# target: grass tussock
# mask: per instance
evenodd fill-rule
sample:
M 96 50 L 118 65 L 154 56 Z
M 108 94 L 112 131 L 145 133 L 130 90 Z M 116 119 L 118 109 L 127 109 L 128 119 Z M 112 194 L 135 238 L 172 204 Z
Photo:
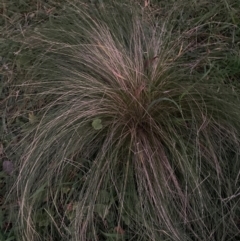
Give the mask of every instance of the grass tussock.
M 26 38 L 23 45 L 27 53 L 38 53 L 25 77 L 25 82 L 17 86 L 22 93 L 18 100 L 26 104 L 26 109 L 18 114 L 27 119 L 24 130 L 19 134 L 21 138 L 16 148 L 21 154 L 17 164 L 19 168 L 13 194 L 18 198 L 18 211 L 16 229 L 20 240 L 72 240 L 76 241 L 109 240 L 139 241 L 156 240 L 238 240 L 240 231 L 239 224 L 239 184 L 240 172 L 239 150 L 240 111 L 237 85 L 231 82 L 226 84 L 227 76 L 237 76 L 240 72 L 215 72 L 225 60 L 225 54 L 228 50 L 227 44 L 231 36 L 210 34 L 212 26 L 195 17 L 191 19 L 193 25 L 183 28 L 172 22 L 174 13 L 169 13 L 164 21 L 149 20 L 142 10 L 128 5 L 111 3 L 95 10 L 75 6 L 67 7 L 64 16 L 57 16 L 53 21 L 33 30 Z M 217 23 L 221 27 L 226 23 Z

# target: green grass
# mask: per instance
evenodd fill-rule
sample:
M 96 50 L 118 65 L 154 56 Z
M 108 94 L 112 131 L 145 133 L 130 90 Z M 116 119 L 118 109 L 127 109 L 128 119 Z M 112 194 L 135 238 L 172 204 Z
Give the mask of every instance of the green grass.
M 207 2 L 179 1 L 166 3 L 162 1 L 152 1 L 148 7 L 129 2 L 115 3 L 111 1 L 101 1 L 91 4 L 82 2 L 77 5 L 66 3 L 59 5 L 53 2 L 43 4 L 39 1 L 34 4 L 16 9 L 9 5 L 10 12 L 3 11 L 3 62 L 1 70 L 2 86 L 1 104 L 2 116 L 1 126 L 3 153 L 2 163 L 7 160 L 16 167 L 13 175 L 3 168 L 1 172 L 3 202 L 0 215 L 1 231 L 0 240 L 47 240 L 98 241 L 201 240 L 238 240 L 240 236 L 239 216 L 240 168 L 239 154 L 240 136 L 240 114 L 239 91 L 240 63 L 239 59 L 240 25 L 239 4 L 232 0 Z M 22 25 L 23 15 L 17 20 L 18 13 L 33 13 L 30 25 Z M 12 31 L 20 24 L 22 31 Z

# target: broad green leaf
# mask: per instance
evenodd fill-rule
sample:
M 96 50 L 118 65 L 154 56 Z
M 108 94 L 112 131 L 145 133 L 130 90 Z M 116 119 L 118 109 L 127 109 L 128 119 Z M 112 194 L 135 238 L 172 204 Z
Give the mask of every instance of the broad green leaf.
M 41 210 L 37 215 L 36 218 L 36 222 L 39 226 L 40 227 L 46 227 L 48 226 L 50 222 L 50 218 L 46 212 L 43 212 L 42 214 Z
M 110 202 L 111 198 L 110 193 L 105 190 L 101 190 L 98 195 L 97 200 L 98 203 L 101 204 L 108 204 Z
M 94 119 L 92 123 L 92 127 L 96 130 L 98 130 L 102 129 L 103 125 L 102 124 L 102 120 L 98 118 L 97 118 L 95 119 Z
M 132 223 L 131 222 L 130 218 L 127 213 L 125 213 L 122 215 L 122 219 L 127 226 L 128 226 Z
M 103 219 L 105 219 L 108 214 L 109 210 L 109 206 L 101 204 L 96 204 L 94 207 L 94 211 Z

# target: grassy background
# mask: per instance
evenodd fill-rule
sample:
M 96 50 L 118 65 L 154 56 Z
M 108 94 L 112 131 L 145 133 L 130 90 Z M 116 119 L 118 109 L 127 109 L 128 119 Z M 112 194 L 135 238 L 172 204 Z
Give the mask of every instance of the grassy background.
M 39 98 L 33 90 L 32 97 L 24 96 L 24 90 L 19 86 L 27 80 L 29 71 L 33 69 L 43 52 L 43 48 L 35 48 L 35 42 L 29 43 L 33 32 L 40 32 L 49 27 L 63 28 L 67 31 L 71 26 L 68 22 L 71 17 L 67 16 L 66 9 L 68 4 L 64 1 L 23 1 L 16 2 L 10 1 L 0 3 L 0 79 L 1 83 L 0 90 L 0 109 L 1 113 L 0 132 L 1 177 L 0 190 L 1 200 L 0 221 L 1 227 L 0 240 L 25 240 L 18 236 L 21 232 L 19 224 L 15 222 L 18 216 L 19 201 L 8 195 L 17 177 L 12 170 L 12 165 L 17 169 L 16 164 L 21 157 L 23 146 L 18 146 L 24 136 L 22 131 L 34 125 L 42 116 L 40 109 L 47 105 L 49 100 L 45 98 Z M 172 36 L 181 36 L 182 49 L 193 47 L 193 51 L 187 51 L 181 57 L 181 63 L 192 64 L 187 68 L 192 70 L 192 74 L 209 80 L 218 93 L 223 96 L 231 91 L 232 95 L 228 97 L 232 102 L 232 97 L 237 105 L 239 100 L 240 58 L 240 2 L 232 0 L 212 1 L 187 1 L 151 1 L 151 4 L 144 7 L 144 2 L 137 2 L 136 11 L 144 12 L 145 21 L 151 22 L 158 21 L 159 23 L 167 18 L 171 31 Z M 55 192 L 59 192 L 58 201 L 47 204 L 48 197 L 44 196 L 45 185 L 38 185 L 32 196 L 39 204 L 34 215 L 39 234 L 44 238 L 39 240 L 62 240 L 55 228 L 50 226 L 52 216 L 58 225 L 63 220 L 58 220 L 58 216 L 54 211 L 54 205 L 58 205 L 60 211 L 67 207 L 67 218 L 70 223 L 74 217 L 74 212 L 77 208 L 77 196 L 72 192 L 77 190 L 80 192 L 79 186 L 84 185 L 82 172 L 73 173 L 71 162 L 66 168 L 61 180 L 61 185 L 56 186 Z M 107 186 L 99 191 L 98 199 L 94 208 L 98 216 L 99 229 L 106 232 L 101 234 L 100 240 L 139 240 L 138 237 L 143 237 L 144 230 L 134 236 L 134 225 L 127 215 L 122 214 L 123 224 L 119 227 L 116 223 L 116 214 L 115 201 L 111 198 L 117 194 Z M 229 200 L 224 208 L 233 212 L 235 227 L 230 228 L 231 232 L 240 226 L 239 215 L 239 202 L 234 198 Z M 105 1 L 74 1 L 80 9 L 101 9 Z M 211 240 L 239 240 L 239 233 L 228 233 L 228 230 L 223 230 Z M 136 211 L 134 207 L 138 202 L 130 187 L 126 192 L 128 197 L 128 212 L 132 218 L 131 208 Z M 239 179 L 236 179 L 235 188 L 229 182 L 229 193 L 239 194 Z M 107 229 L 101 221 L 105 215 L 105 208 L 111 206 L 107 220 L 110 224 Z M 120 235 L 127 227 L 131 227 L 124 238 Z M 86 158 L 84 165 L 87 170 L 90 164 Z M 226 222 L 223 216 L 221 222 Z M 48 134 L 53 137 L 54 132 Z M 197 240 L 195 235 L 192 240 Z M 133 171 L 129 170 L 130 176 Z M 189 235 L 187 240 L 191 240 Z

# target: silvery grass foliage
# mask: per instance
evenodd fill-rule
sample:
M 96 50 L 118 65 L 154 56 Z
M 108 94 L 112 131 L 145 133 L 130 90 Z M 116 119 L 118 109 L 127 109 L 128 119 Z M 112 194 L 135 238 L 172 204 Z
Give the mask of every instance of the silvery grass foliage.
M 18 161 L 17 180 L 13 189 L 18 201 L 18 211 L 16 228 L 19 240 L 72 240 L 77 241 L 108 240 L 157 240 L 234 240 L 239 234 L 239 174 L 240 164 L 239 157 L 240 103 L 234 91 L 223 83 L 222 79 L 211 68 L 211 61 L 221 57 L 221 51 L 225 50 L 225 45 L 206 37 L 204 24 L 183 29 L 171 24 L 171 14 L 160 21 L 152 21 L 135 6 L 113 3 L 97 9 L 73 6 L 65 9 L 64 15 L 56 17 L 51 24 L 45 24 L 27 36 L 24 45 L 27 50 L 38 54 L 29 71 L 24 82 L 20 87 L 26 103 L 32 105 L 32 112 L 28 113 L 29 123 L 22 135 L 18 148 L 22 154 Z M 196 41 L 198 37 L 204 37 L 210 41 Z

